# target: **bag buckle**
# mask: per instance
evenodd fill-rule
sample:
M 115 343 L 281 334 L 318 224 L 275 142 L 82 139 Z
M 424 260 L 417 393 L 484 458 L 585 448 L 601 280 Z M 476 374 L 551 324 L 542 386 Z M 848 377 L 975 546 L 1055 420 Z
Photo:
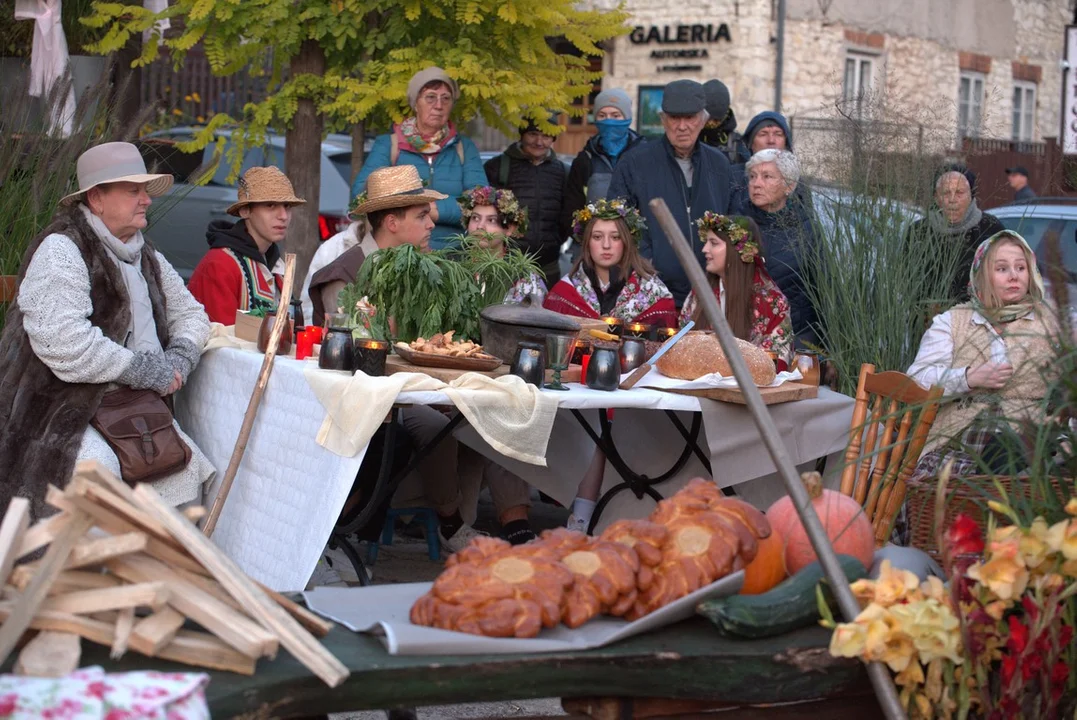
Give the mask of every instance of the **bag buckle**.
M 149 429 L 144 417 L 136 417 L 131 420 L 135 428 L 141 436 L 143 460 L 149 465 L 157 453 L 155 447 L 152 434 Z

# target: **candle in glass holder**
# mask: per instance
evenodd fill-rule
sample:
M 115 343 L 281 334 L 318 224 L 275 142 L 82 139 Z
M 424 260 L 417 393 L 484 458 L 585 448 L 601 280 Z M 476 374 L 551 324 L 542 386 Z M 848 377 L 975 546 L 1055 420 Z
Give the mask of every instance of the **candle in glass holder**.
M 607 325 L 609 333 L 616 335 L 621 338 L 624 330 L 624 324 L 622 319 L 616 317 L 608 316 L 601 319 Z
M 646 338 L 651 329 L 651 326 L 643 323 L 635 322 L 625 325 L 625 335 L 628 337 Z
M 657 328 L 656 337 L 656 341 L 663 342 L 674 335 L 679 331 L 675 328 L 662 327 Z
M 354 339 L 354 367 L 356 371 L 361 371 L 370 376 L 377 377 L 384 376 L 386 360 L 388 354 L 389 346 L 387 342 L 371 339 Z
M 297 334 L 296 351 L 296 360 L 303 360 L 313 355 L 314 335 L 308 330 L 302 330 Z
M 323 336 L 323 326 L 318 326 L 312 325 L 306 327 L 305 330 L 310 333 L 312 338 L 315 345 L 320 344 Z
M 587 371 L 591 357 L 590 351 L 581 357 L 581 375 L 580 382 L 582 385 L 586 385 L 586 381 Z

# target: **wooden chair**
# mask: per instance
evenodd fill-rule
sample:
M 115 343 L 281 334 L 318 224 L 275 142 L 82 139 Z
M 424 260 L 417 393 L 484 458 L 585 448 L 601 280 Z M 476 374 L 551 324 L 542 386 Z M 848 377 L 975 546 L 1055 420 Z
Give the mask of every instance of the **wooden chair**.
M 895 518 L 905 499 L 906 484 L 919 458 L 936 415 L 943 392 L 940 386 L 925 391 L 909 375 L 894 371 L 876 373 L 874 365 L 865 363 L 861 366 L 850 433 L 839 490 L 862 504 L 875 532 L 876 545 L 881 547 L 888 541 Z

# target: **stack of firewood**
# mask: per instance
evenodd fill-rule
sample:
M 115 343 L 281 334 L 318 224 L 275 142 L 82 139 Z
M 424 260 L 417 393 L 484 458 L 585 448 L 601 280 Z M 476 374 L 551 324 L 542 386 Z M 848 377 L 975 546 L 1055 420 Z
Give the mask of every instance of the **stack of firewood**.
M 274 658 L 280 644 L 332 688 L 340 684 L 350 673 L 311 633 L 323 638 L 333 626 L 297 604 L 250 579 L 195 526 L 204 508 L 192 508 L 181 512 L 169 506 L 146 484 L 132 489 L 95 462 L 81 463 L 64 491 L 50 485 L 46 500 L 60 512 L 29 527 L 29 503 L 18 497 L 10 505 L 0 527 L 0 576 L 6 580 L 0 607 L 0 663 L 6 660 L 28 630 L 46 631 L 36 640 L 54 640 L 53 651 L 65 645 L 62 638 L 76 636 L 110 647 L 113 658 L 121 657 L 128 649 L 161 659 L 251 675 L 259 657 Z M 35 666 L 34 652 L 49 653 L 41 642 L 33 641 L 24 648 L 16 667 Z M 41 560 L 14 563 L 47 547 Z

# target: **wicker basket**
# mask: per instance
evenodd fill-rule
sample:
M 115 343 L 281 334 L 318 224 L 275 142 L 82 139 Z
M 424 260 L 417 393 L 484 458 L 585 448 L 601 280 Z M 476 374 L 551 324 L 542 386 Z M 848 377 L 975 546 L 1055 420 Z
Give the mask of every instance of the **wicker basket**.
M 1032 495 L 1027 478 L 1004 476 L 971 476 L 951 479 L 948 485 L 948 495 L 944 518 L 944 528 L 948 528 L 959 514 L 965 513 L 985 529 L 988 511 L 987 501 L 1000 499 L 994 481 L 999 480 L 1011 500 L 1021 496 L 1028 501 Z M 936 559 L 940 559 L 940 552 L 936 540 L 935 515 L 935 504 L 938 485 L 938 479 L 934 478 L 929 481 L 909 482 L 907 486 L 906 505 L 906 520 L 908 527 L 908 545 L 923 550 Z M 1052 482 L 1058 497 L 1067 498 L 1074 492 L 1072 479 L 1053 478 Z M 996 515 L 996 522 L 1001 525 L 1008 523 L 1004 517 Z

